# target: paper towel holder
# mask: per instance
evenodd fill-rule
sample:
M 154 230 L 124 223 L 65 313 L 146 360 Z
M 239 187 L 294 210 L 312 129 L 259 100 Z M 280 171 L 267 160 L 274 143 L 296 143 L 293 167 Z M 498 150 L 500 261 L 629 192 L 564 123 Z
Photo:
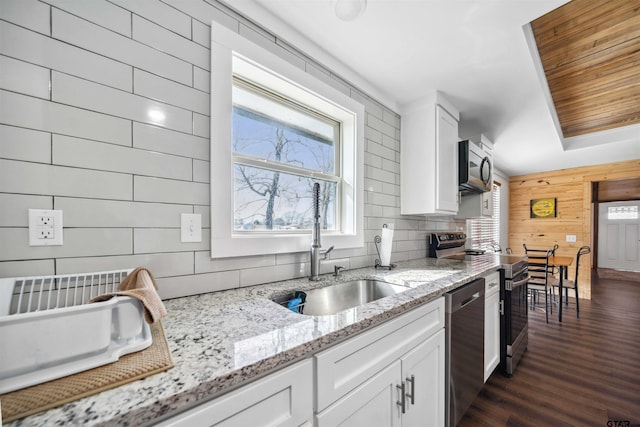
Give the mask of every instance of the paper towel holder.
M 385 266 L 381 264 L 381 258 L 382 258 L 380 254 L 379 244 L 381 243 L 382 239 L 380 235 L 376 235 L 374 238 L 374 241 L 378 257 L 375 261 L 375 268 L 385 268 L 391 270 L 395 268 L 397 264 L 389 263 L 391 264 Z M 382 228 L 388 228 L 387 224 L 383 224 Z

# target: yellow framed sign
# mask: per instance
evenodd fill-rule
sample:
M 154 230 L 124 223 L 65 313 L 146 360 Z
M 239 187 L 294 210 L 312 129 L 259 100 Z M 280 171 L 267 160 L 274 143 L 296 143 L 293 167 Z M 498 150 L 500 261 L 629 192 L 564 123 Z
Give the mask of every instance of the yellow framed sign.
M 530 199 L 530 218 L 556 218 L 556 198 L 542 198 L 540 199 Z

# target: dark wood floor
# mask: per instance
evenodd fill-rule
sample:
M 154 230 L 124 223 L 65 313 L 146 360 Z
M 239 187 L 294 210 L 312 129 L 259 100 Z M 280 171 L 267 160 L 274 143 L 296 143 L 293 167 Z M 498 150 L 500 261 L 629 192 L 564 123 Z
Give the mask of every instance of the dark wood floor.
M 458 427 L 485 426 L 592 426 L 640 427 L 640 282 L 598 278 L 595 273 L 592 284 L 592 301 L 580 300 L 580 318 L 576 319 L 574 307 L 570 306 L 563 314 L 563 322 L 559 325 L 555 309 L 548 325 L 545 321 L 543 312 L 530 313 L 529 347 L 512 378 L 506 378 L 496 371 L 489 379 L 484 388 L 460 423 Z

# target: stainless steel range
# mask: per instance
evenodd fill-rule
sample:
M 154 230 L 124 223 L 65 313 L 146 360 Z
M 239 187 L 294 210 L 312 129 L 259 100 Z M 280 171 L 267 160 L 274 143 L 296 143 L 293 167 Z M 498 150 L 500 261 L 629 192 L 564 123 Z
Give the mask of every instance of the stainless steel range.
M 501 324 L 500 331 L 501 337 L 501 372 L 508 376 L 512 375 L 520 359 L 526 350 L 528 343 L 528 314 L 527 293 L 528 269 L 526 257 L 479 251 L 465 251 L 466 235 L 460 232 L 438 232 L 429 234 L 428 249 L 428 256 L 434 258 L 444 258 L 470 261 L 479 260 L 478 256 L 493 257 L 500 265 L 500 274 Z

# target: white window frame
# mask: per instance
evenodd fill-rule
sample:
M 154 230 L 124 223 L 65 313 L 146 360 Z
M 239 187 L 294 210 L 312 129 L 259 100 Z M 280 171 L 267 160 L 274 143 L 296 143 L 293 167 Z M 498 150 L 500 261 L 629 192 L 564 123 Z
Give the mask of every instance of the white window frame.
M 232 94 L 233 74 L 235 73 L 325 113 L 342 123 L 342 151 L 341 162 L 343 182 L 341 189 L 341 231 L 322 233 L 322 244 L 326 247 L 333 245 L 336 249 L 364 247 L 363 221 L 364 106 L 315 77 L 260 46 L 219 24 L 212 22 L 211 39 L 211 177 L 211 258 L 218 258 L 309 251 L 311 239 L 310 234 L 235 233 L 233 229 L 233 198 L 234 194 L 232 144 Z

